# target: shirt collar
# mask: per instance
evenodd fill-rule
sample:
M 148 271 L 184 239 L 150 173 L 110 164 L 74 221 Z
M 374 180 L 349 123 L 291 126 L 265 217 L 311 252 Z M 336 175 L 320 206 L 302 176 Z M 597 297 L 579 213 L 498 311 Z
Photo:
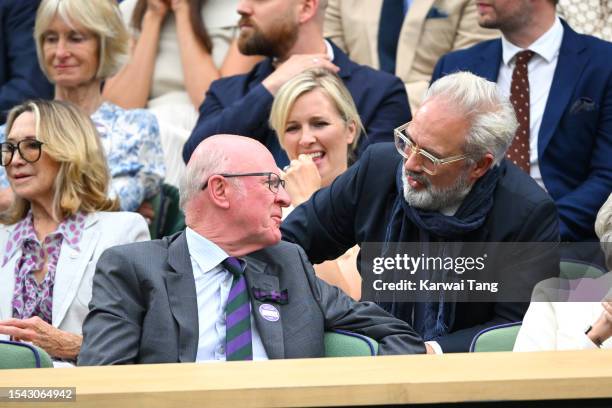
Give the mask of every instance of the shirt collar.
M 551 28 L 530 45 L 527 49 L 533 51 L 549 63 L 550 63 L 559 52 L 562 42 L 564 29 L 559 17 L 556 17 L 554 23 Z M 502 36 L 502 56 L 504 64 L 508 65 L 518 52 L 523 51 L 523 49 L 515 45 Z
M 186 238 L 187 244 L 191 258 L 195 261 L 203 273 L 210 271 L 230 256 L 222 249 L 214 243 L 188 227 L 186 229 Z

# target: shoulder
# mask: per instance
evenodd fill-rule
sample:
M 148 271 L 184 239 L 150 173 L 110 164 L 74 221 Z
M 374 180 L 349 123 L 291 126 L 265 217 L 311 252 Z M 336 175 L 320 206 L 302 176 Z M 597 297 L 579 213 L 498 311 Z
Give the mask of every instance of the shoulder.
M 505 159 L 500 166 L 501 174 L 499 183 L 496 191 L 496 195 L 502 195 L 505 202 L 510 203 L 514 206 L 526 205 L 532 207 L 543 203 L 555 205 L 551 198 L 530 176 Z
M 382 143 L 377 143 L 369 145 L 356 164 L 365 169 L 369 169 L 371 166 L 372 170 L 386 176 L 390 173 L 395 173 L 398 165 L 402 158 L 395 147 L 394 143 L 388 142 L 384 142 Z
M 452 51 L 443 56 L 440 60 L 449 63 L 463 61 L 467 61 L 479 56 L 483 55 L 487 55 L 497 51 L 501 46 L 501 40 L 498 38 L 480 42 L 470 47 L 463 49 Z
M 106 225 L 110 225 L 117 230 L 131 228 L 131 226 L 141 224 L 146 222 L 141 214 L 134 212 L 120 211 L 114 212 L 99 211 L 101 212 L 89 213 L 87 217 L 95 219 L 100 223 Z
M 340 67 L 341 71 L 347 71 L 350 76 L 347 79 L 347 87 L 351 82 L 356 83 L 363 87 L 379 88 L 385 85 L 399 84 L 403 86 L 401 80 L 396 76 L 386 72 L 378 70 L 366 65 L 361 65 L 351 60 L 347 54 L 345 53 L 331 41 L 328 38 L 328 40 L 332 46 L 334 54 L 334 63 Z M 362 82 L 367 80 L 372 82 Z
M 92 115 L 92 120 L 101 122 L 114 129 L 121 128 L 137 132 L 159 132 L 157 120 L 154 114 L 148 110 L 144 109 L 124 109 L 118 106 L 108 102 L 104 102 L 102 106 Z
M 303 249 L 299 245 L 281 240 L 279 243 L 254 252 L 248 255 L 247 258 L 253 258 L 268 264 L 290 263 L 295 262 L 300 260 L 300 258 L 306 259 Z

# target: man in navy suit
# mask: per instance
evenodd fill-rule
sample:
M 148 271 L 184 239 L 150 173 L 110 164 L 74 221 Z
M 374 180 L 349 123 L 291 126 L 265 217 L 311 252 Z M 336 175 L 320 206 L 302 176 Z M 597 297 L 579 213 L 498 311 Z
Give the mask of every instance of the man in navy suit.
M 401 80 L 391 75 L 354 63 L 337 47 L 323 38 L 323 22 L 327 0 L 271 0 L 264 2 L 249 0 L 241 0 L 237 11 L 241 15 L 239 45 L 240 51 L 247 55 L 264 55 L 268 57 L 247 74 L 221 79 L 213 82 L 199 110 L 200 114 L 197 125 L 184 147 L 183 155 L 186 162 L 198 144 L 204 139 L 214 134 L 225 133 L 249 135 L 264 144 L 272 153 L 280 168 L 288 163 L 288 158 L 280 146 L 274 132 L 268 125 L 268 118 L 274 96 L 283 84 L 302 71 L 312 68 L 324 68 L 337 73 L 349 90 L 355 102 L 367 133 L 361 140 L 357 153 L 358 155 L 371 143 L 393 140 L 393 128 L 411 119 L 407 95 Z
M 53 89 L 40 70 L 36 56 L 36 52 L 33 37 L 34 18 L 40 0 L 5 0 L 0 3 L 0 61 L 0 125 L 6 121 L 6 112 L 24 100 L 30 98 L 53 98 Z
M 527 63 L 529 94 L 529 109 L 516 113 L 519 118 L 528 119 L 526 130 L 529 136 L 529 173 L 553 198 L 559 211 L 561 238 L 567 241 L 595 240 L 594 227 L 595 215 L 612 189 L 612 63 L 612 44 L 590 36 L 578 34 L 555 15 L 555 0 L 478 0 L 479 24 L 484 27 L 501 29 L 504 38 L 483 42 L 468 49 L 450 53 L 440 59 L 434 71 L 432 82 L 444 75 L 460 70 L 469 71 L 497 83 L 503 91 L 511 95 L 512 76 L 516 73 L 518 53 L 529 49 L 533 54 Z
M 396 144 L 382 143 L 370 147 L 359 160 L 328 187 L 320 190 L 290 213 L 282 225 L 283 239 L 301 245 L 312 264 L 334 259 L 358 243 L 361 248 L 361 261 L 367 258 L 367 243 L 385 243 L 391 248 L 397 243 L 435 243 L 468 242 L 482 245 L 482 253 L 493 254 L 499 243 L 530 243 L 510 255 L 489 257 L 488 279 L 509 278 L 523 294 L 509 301 L 475 302 L 453 301 L 448 293 L 435 296 L 436 302 L 396 298 L 383 306 L 397 317 L 409 322 L 437 353 L 467 352 L 474 337 L 481 331 L 491 327 L 521 320 L 527 308 L 532 286 L 536 282 L 559 274 L 559 262 L 556 247 L 559 238 L 558 217 L 553 200 L 527 175 L 503 156 L 514 136 L 517 124 L 513 108 L 493 83 L 469 73 L 459 73 L 440 79 L 430 87 L 421 106 L 415 113 L 413 120 L 397 129 Z M 364 282 L 364 293 L 373 294 L 367 283 L 373 275 L 366 262 L 357 263 Z M 524 249 L 543 242 L 549 242 L 536 253 Z M 380 292 L 367 297 L 378 300 Z

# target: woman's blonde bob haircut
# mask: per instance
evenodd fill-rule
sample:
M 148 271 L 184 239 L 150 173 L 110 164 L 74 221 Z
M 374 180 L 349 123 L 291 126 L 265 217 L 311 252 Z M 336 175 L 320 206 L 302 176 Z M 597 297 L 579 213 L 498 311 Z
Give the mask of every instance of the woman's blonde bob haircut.
M 34 100 L 26 102 L 13 108 L 8 114 L 6 135 L 10 135 L 13 124 L 20 115 L 26 112 L 32 112 L 35 116 L 37 140 L 43 142 L 41 154 L 46 154 L 55 161 L 61 163 L 55 180 L 52 213 L 54 219 L 58 222 L 77 212 L 116 211 L 119 207 L 119 202 L 108 198 L 108 189 L 110 177 L 103 148 L 94 125 L 86 114 L 70 102 Z M 12 205 L 2 216 L 0 221 L 5 224 L 13 224 L 24 218 L 30 209 L 30 203 L 24 199 L 16 196 Z
M 119 70 L 125 61 L 128 49 L 129 34 L 122 19 L 120 11 L 115 0 L 43 0 L 38 9 L 36 16 L 34 32 L 38 61 L 41 69 L 50 80 L 49 74 L 45 68 L 43 50 L 43 46 L 45 34 L 53 19 L 58 16 L 67 24 L 72 27 L 76 22 L 95 35 L 98 39 L 99 51 L 99 63 L 96 78 L 102 80 L 112 76 Z
M 353 123 L 357 131 L 354 139 L 349 148 L 349 156 L 353 156 L 353 152 L 358 144 L 361 132 L 365 133 L 360 117 L 352 97 L 348 90 L 337 75 L 325 69 L 318 68 L 307 70 L 296 76 L 282 86 L 275 97 L 272 105 L 270 117 L 270 126 L 275 130 L 281 145 L 284 146 L 284 135 L 288 119 L 294 104 L 301 95 L 318 89 L 329 98 L 339 115 L 346 125 Z

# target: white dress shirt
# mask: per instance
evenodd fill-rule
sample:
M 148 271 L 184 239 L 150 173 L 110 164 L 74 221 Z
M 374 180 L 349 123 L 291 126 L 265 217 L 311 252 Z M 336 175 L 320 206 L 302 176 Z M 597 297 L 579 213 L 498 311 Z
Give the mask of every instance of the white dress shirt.
M 551 28 L 527 48 L 535 53 L 528 64 L 528 74 L 530 90 L 530 175 L 541 187 L 545 188 L 539 167 L 538 154 L 538 137 L 543 116 L 558 60 L 559 53 L 564 31 L 560 20 L 557 16 Z M 515 55 L 524 50 L 509 42 L 503 35 L 501 39 L 503 53 L 497 83 L 502 93 L 509 97 L 512 74 L 515 64 Z
M 186 238 L 194 275 L 197 298 L 199 333 L 199 338 L 196 358 L 196 362 L 217 361 L 222 361 L 226 360 L 225 347 L 226 330 L 225 313 L 225 308 L 233 279 L 232 274 L 220 265 L 229 255 L 215 244 L 187 227 L 186 232 Z M 253 360 L 267 360 L 268 358 L 259 334 L 254 322 L 251 309 L 251 323 L 253 356 Z

